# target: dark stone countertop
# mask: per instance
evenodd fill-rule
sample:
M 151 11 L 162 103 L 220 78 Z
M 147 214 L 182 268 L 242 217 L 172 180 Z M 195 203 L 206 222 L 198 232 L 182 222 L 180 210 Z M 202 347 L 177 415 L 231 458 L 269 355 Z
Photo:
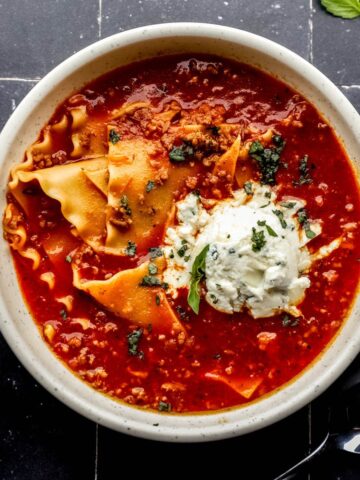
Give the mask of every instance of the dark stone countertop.
M 315 445 L 323 433 L 326 409 L 326 397 L 322 397 L 300 411 L 275 425 L 244 437 L 210 444 L 188 445 L 162 444 L 128 437 L 99 426 L 81 417 L 59 402 L 38 385 L 19 363 L 0 336 L 0 403 L 2 407 L 0 418 L 0 480 L 80 480 L 84 479 L 107 480 L 121 475 L 123 466 L 129 467 L 138 478 L 150 472 L 159 475 L 172 475 L 163 469 L 162 458 L 167 458 L 167 464 L 173 464 L 177 474 L 188 476 L 214 474 L 264 480 L 270 479 L 304 455 L 311 445 Z M 0 127 L 4 124 L 18 103 L 43 75 L 68 56 L 100 38 L 141 25 L 175 21 L 199 21 L 231 26 L 250 31 L 272 39 L 290 48 L 314 64 L 337 84 L 358 110 L 360 109 L 360 19 L 350 21 L 332 17 L 321 9 L 319 0 L 35 0 L 0 0 Z M 360 478 L 360 462 L 349 457 L 334 454 L 326 457 L 308 473 L 303 474 L 299 479 L 324 480 L 354 480 Z

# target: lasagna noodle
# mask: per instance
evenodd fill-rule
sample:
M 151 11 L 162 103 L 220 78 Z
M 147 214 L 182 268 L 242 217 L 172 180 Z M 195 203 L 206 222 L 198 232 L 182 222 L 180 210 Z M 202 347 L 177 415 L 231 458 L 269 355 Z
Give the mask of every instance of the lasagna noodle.
M 122 271 L 116 274 L 108 280 L 93 280 L 85 281 L 81 280 L 76 266 L 73 266 L 73 283 L 75 287 L 87 293 L 106 308 L 121 317 L 133 324 L 142 327 L 146 327 L 151 323 L 154 330 L 160 332 L 168 334 L 185 332 L 184 328 L 174 313 L 169 304 L 163 289 L 160 287 L 147 287 L 141 285 L 143 278 L 149 275 L 148 268 L 150 262 L 146 262 L 136 268 Z M 157 259 L 154 261 L 157 265 L 160 272 L 164 267 L 164 259 Z
M 96 250 L 101 250 L 103 246 L 103 239 L 105 232 L 105 210 L 107 202 L 106 198 L 103 194 L 89 179 L 85 173 L 87 172 L 102 171 L 105 175 L 106 171 L 107 159 L 104 157 L 99 157 L 101 158 L 77 162 L 30 172 L 22 171 L 16 172 L 20 182 L 25 183 L 37 180 L 45 193 L 50 197 L 60 202 L 63 215 L 68 221 L 74 225 L 80 237 L 88 244 Z M 16 192 L 14 194 L 16 198 Z
M 121 140 L 114 145 L 109 142 L 109 161 L 108 210 L 106 248 L 107 253 L 119 254 L 119 250 L 124 251 L 130 241 L 134 241 L 141 249 L 149 246 L 158 229 L 163 229 L 173 205 L 173 193 L 181 187 L 188 176 L 196 174 L 197 166 L 192 168 L 188 165 L 179 165 L 175 167 L 171 165 L 168 159 L 157 153 L 157 145 L 143 139 L 133 139 L 129 140 Z M 121 198 L 125 198 L 131 211 L 130 222 L 128 226 L 123 228 L 112 223 L 112 216 L 121 203 Z M 154 188 L 147 193 L 146 188 L 149 181 L 154 182 Z

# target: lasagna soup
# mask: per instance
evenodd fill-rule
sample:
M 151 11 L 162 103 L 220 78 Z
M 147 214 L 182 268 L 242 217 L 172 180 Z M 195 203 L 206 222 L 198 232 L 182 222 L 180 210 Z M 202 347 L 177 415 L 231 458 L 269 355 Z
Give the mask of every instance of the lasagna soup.
M 254 68 L 217 57 L 200 55 L 182 55 L 154 59 L 125 66 L 96 80 L 63 102 L 26 152 L 24 161 L 11 168 L 3 223 L 5 237 L 11 248 L 21 289 L 35 322 L 52 351 L 79 377 L 98 390 L 131 405 L 167 412 L 209 411 L 246 404 L 275 390 L 298 375 L 324 350 L 347 317 L 357 289 L 360 261 L 359 218 L 359 190 L 353 169 L 331 127 L 306 99 L 278 80 Z

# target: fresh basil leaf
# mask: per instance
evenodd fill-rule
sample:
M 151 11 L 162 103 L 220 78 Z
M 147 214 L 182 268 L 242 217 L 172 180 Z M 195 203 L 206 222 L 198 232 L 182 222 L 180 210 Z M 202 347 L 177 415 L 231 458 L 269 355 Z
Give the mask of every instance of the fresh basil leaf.
M 189 292 L 187 300 L 189 305 L 196 314 L 200 313 L 199 312 L 200 298 L 199 284 L 201 280 L 205 277 L 205 266 L 206 256 L 210 246 L 208 245 L 203 248 L 203 249 L 197 256 L 194 261 L 192 268 L 191 275 L 191 279 Z
M 336 16 L 347 19 L 352 19 L 360 16 L 360 0 L 321 0 L 322 6 L 330 13 Z

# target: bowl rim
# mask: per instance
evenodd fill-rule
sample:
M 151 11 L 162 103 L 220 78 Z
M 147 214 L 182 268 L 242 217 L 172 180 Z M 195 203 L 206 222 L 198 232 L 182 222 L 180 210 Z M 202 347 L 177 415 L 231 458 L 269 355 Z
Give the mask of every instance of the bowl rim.
M 0 294 L 0 329 L 7 342 L 19 360 L 36 380 L 58 399 L 77 412 L 100 424 L 118 431 L 147 439 L 180 442 L 207 441 L 227 438 L 250 432 L 272 424 L 293 413 L 308 403 L 325 390 L 345 369 L 355 357 L 360 349 L 360 327 L 347 344 L 347 348 L 334 354 L 330 365 L 324 365 L 315 385 L 304 381 L 305 373 L 269 396 L 248 405 L 210 413 L 182 414 L 163 414 L 122 405 L 118 412 L 107 410 L 104 405 L 117 402 L 102 394 L 94 391 L 67 369 L 68 375 L 84 384 L 84 388 L 78 387 L 78 394 L 66 386 L 49 368 L 34 357 L 29 346 L 21 336 L 13 323 L 1 291 Z M 63 80 L 79 68 L 101 57 L 113 49 L 153 39 L 184 37 L 219 38 L 264 52 L 271 57 L 279 59 L 287 66 L 307 79 L 313 85 L 321 83 L 331 104 L 341 103 L 341 116 L 350 119 L 345 123 L 349 129 L 360 137 L 360 117 L 354 108 L 339 89 L 322 73 L 296 53 L 270 40 L 246 31 L 220 25 L 192 22 L 180 22 L 145 26 L 118 33 L 95 42 L 66 59 L 41 79 L 22 101 L 10 117 L 0 135 L 0 166 L 3 176 L 2 166 L 5 159 L 7 148 L 12 142 L 22 119 L 30 113 L 38 99 L 47 95 Z M 99 395 L 105 399 L 102 408 L 92 404 L 92 399 L 98 401 Z M 315 359 L 315 366 L 322 362 L 322 358 Z M 83 393 L 89 389 L 92 393 L 84 397 Z M 268 402 L 276 397 L 277 402 Z M 58 363 L 60 360 L 51 352 Z M 259 409 L 259 404 L 265 407 Z

